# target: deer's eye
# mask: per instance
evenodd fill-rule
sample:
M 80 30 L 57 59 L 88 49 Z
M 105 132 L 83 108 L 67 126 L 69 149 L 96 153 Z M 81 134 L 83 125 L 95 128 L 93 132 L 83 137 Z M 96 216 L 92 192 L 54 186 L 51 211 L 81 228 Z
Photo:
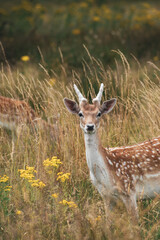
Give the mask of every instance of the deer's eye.
M 79 117 L 83 117 L 85 116 L 81 113 L 83 112 L 79 112 L 78 116 L 79 114 Z
M 97 115 L 97 117 L 100 117 L 101 116 L 101 112 L 100 111 Z

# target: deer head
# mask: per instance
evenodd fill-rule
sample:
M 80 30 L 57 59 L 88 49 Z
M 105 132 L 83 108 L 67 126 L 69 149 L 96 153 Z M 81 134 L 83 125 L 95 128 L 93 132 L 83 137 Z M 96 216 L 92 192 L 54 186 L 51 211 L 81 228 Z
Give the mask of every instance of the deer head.
M 67 108 L 71 113 L 79 115 L 80 119 L 80 125 L 84 132 L 88 134 L 90 134 L 95 133 L 99 126 L 99 122 L 102 115 L 105 114 L 109 113 L 112 110 L 116 103 L 116 99 L 114 98 L 110 100 L 103 102 L 102 106 L 101 104 L 100 104 L 102 96 L 104 86 L 105 85 L 101 84 L 99 92 L 96 97 L 92 100 L 92 104 L 89 104 L 86 98 L 84 98 L 82 94 L 79 90 L 75 84 L 74 83 L 74 88 L 79 99 L 79 105 L 74 101 L 67 98 L 64 98 L 64 103 Z

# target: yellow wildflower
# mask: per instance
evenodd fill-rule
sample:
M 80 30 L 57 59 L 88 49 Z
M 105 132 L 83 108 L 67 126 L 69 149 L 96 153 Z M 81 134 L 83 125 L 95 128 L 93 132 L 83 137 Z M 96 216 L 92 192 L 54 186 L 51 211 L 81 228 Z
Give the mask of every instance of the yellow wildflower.
M 71 208 L 77 208 L 77 205 L 72 201 L 70 201 L 70 202 L 66 200 L 63 200 L 58 203 L 69 206 Z
M 101 220 L 101 216 L 97 216 L 95 219 L 95 221 L 100 221 Z
M 7 15 L 7 11 L 5 9 L 1 8 L 0 9 L 0 14 L 5 15 Z
M 95 22 L 99 22 L 100 21 L 100 17 L 96 16 L 94 16 L 92 20 Z
M 89 5 L 85 2 L 81 2 L 80 5 L 81 8 L 87 8 L 88 6 Z
M 56 193 L 55 193 L 51 195 L 53 198 L 58 198 L 58 194 Z
M 22 61 L 26 62 L 30 60 L 30 57 L 26 55 L 24 56 L 22 56 L 21 59 Z
M 49 84 L 52 86 L 56 83 L 56 79 L 54 78 L 52 78 L 49 80 Z
M 43 188 L 46 186 L 43 182 L 38 179 L 39 180 L 32 180 L 28 182 L 30 182 L 32 187 Z
M 67 205 L 67 201 L 65 200 L 63 200 L 59 202 L 60 204 Z
M 29 184 L 30 182 L 32 187 L 43 188 L 46 186 L 43 182 L 38 179 L 37 180 L 33 178 L 35 178 L 35 177 L 33 173 L 34 173 L 38 172 L 33 168 L 35 167 L 31 167 L 27 166 L 26 169 L 21 169 L 17 170 L 20 172 L 20 177 L 25 179 L 28 180 Z
M 25 179 L 32 180 L 34 177 L 33 173 L 34 173 L 38 172 L 33 168 L 35 167 L 31 167 L 27 166 L 26 169 L 21 169 L 17 170 L 20 172 L 20 177 Z
M 0 176 L 0 183 L 4 182 L 2 183 L 4 183 L 8 181 L 9 179 L 10 178 L 6 175 L 1 176 L 3 177 Z
M 67 203 L 70 208 L 77 208 L 77 205 L 72 201 L 71 201 Z
M 34 175 L 26 172 L 22 172 L 20 175 L 20 177 L 26 179 L 30 180 L 34 178 Z
M 72 32 L 73 35 L 79 35 L 81 33 L 80 29 L 73 29 Z
M 158 61 L 159 59 L 159 57 L 158 56 L 154 56 L 153 59 L 154 61 Z
M 39 183 L 39 188 L 44 188 L 46 186 L 41 180 Z
M 122 14 L 117 14 L 115 18 L 117 20 L 123 19 L 121 18 L 123 17 Z
M 61 182 L 65 182 L 68 178 L 69 180 L 69 176 L 72 174 L 68 173 L 64 173 L 63 175 L 63 172 L 60 172 L 56 175 L 58 175 L 57 180 L 57 181 L 60 180 Z
M 44 8 L 43 7 L 41 4 L 36 4 L 35 6 L 35 10 L 36 9 L 40 10 Z
M 22 211 L 18 210 L 16 212 L 17 215 L 21 215 L 22 213 Z
M 28 1 L 22 1 L 22 2 L 21 6 L 23 10 L 24 9 L 27 11 L 32 11 L 33 7 L 32 4 Z
M 142 6 L 149 9 L 150 7 L 151 9 L 151 5 L 148 3 L 142 3 Z
M 13 186 L 6 186 L 4 190 L 5 191 L 10 191 L 12 187 Z
M 27 171 L 32 173 L 33 172 L 38 172 L 33 168 L 35 167 L 32 167 L 26 166 Z
M 48 173 L 51 174 L 51 170 L 52 172 L 54 168 L 58 168 L 61 163 L 62 165 L 62 163 L 59 158 L 58 160 L 56 156 L 53 156 L 51 159 L 51 161 L 49 158 L 43 161 L 43 164 Z

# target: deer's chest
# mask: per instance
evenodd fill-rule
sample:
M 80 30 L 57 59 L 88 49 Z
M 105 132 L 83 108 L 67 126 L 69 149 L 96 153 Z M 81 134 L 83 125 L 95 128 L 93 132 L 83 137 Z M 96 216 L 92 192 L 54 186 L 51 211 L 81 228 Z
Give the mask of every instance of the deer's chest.
M 109 191 L 111 183 L 110 178 L 107 167 L 104 161 L 102 156 L 96 147 L 95 147 L 89 146 L 91 147 L 86 148 L 86 156 L 88 167 L 89 167 L 91 180 L 94 185 L 102 196 L 106 194 L 107 190 Z

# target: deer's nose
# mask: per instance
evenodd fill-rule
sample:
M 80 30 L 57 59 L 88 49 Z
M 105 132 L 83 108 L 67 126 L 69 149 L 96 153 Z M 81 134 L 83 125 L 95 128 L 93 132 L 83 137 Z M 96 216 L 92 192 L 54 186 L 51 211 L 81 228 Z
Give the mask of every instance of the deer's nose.
M 86 127 L 87 127 L 87 131 L 93 131 L 94 129 L 94 124 L 87 124 Z

